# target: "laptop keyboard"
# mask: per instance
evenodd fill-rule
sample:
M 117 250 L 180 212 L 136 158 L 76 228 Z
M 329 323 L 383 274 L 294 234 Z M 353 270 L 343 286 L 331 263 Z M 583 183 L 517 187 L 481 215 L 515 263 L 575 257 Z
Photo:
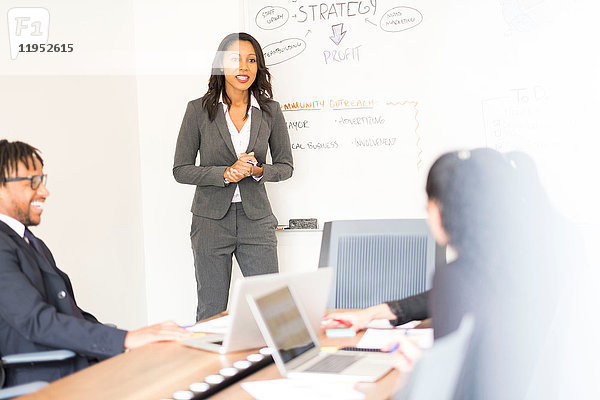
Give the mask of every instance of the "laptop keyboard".
M 320 361 L 304 371 L 305 372 L 319 372 L 334 373 L 338 373 L 342 371 L 362 357 L 358 356 L 337 355 L 332 354 L 328 355 Z

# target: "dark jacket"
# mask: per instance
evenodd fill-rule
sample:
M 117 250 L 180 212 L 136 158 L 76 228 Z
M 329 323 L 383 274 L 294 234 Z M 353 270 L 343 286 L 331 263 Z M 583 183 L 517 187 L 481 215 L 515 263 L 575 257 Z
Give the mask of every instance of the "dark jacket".
M 454 262 L 435 271 L 430 299 L 430 306 L 435 338 L 440 338 L 456 330 L 465 314 L 469 313 L 475 316 L 475 328 L 472 336 L 454 398 L 462 400 L 476 399 L 497 400 L 525 398 L 545 335 L 547 319 L 543 317 L 548 307 L 552 306 L 545 296 L 535 296 L 531 290 L 532 284 L 525 278 L 518 280 L 511 279 L 510 267 L 483 268 L 483 262 L 470 262 L 460 258 Z M 527 266 L 519 265 L 523 276 Z
M 387 303 L 392 313 L 396 316 L 396 320 L 389 321 L 394 325 L 400 325 L 415 320 L 422 320 L 430 318 L 429 306 L 430 290 L 400 300 L 388 301 Z
M 202 99 L 197 99 L 188 103 L 177 141 L 174 159 L 173 174 L 178 183 L 197 185 L 191 209 L 193 214 L 212 219 L 221 219 L 229 209 L 235 188 L 239 185 L 243 208 L 248 218 L 254 220 L 269 216 L 272 212 L 264 183 L 286 180 L 291 177 L 293 170 L 292 150 L 286 124 L 278 102 L 266 100 L 265 111 L 251 107 L 251 127 L 249 144 L 246 153 L 254 152 L 256 160 L 264 164 L 263 175 L 260 181 L 250 178 L 246 178 L 237 183 L 233 183 L 226 186 L 224 180 L 224 170 L 236 162 L 237 158 L 228 128 L 223 108 L 219 107 L 214 122 L 209 120 L 208 113 L 202 106 Z M 266 164 L 268 149 L 271 155 L 272 164 Z M 200 166 L 195 165 L 198 153 Z
M 91 363 L 113 356 L 123 351 L 126 331 L 106 326 L 100 323 L 90 314 L 80 309 L 83 319 L 76 316 L 73 306 L 77 307 L 70 281 L 67 275 L 58 269 L 50 250 L 40 241 L 46 260 L 39 256 L 36 250 L 7 225 L 0 221 L 0 353 L 4 355 L 60 349 L 70 349 L 79 355 L 72 360 L 55 365 L 28 366 L 8 369 L 6 385 L 10 386 L 35 380 L 52 381 L 86 367 Z

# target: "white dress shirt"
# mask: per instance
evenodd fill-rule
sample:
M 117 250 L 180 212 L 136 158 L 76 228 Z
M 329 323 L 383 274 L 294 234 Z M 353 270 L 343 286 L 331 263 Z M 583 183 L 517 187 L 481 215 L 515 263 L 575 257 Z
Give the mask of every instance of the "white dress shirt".
M 0 221 L 4 222 L 19 235 L 23 238 L 24 238 L 25 228 L 24 224 L 23 224 L 19 221 L 9 216 L 2 214 L 0 214 Z
M 229 114 L 227 105 L 223 101 L 222 94 L 219 102 L 222 104 L 224 111 L 229 132 L 230 132 L 232 142 L 237 156 L 239 157 L 241 153 L 245 153 L 249 145 L 251 126 L 251 118 L 252 114 L 250 109 L 246 120 L 245 121 L 243 126 L 239 132 L 238 131 Z M 237 185 L 232 199 L 232 203 L 238 202 L 242 201 L 239 188 Z M 259 104 L 255 97 L 251 93 L 250 100 L 251 107 L 254 107 L 260 110 L 261 109 Z M 263 177 L 252 177 L 258 181 Z

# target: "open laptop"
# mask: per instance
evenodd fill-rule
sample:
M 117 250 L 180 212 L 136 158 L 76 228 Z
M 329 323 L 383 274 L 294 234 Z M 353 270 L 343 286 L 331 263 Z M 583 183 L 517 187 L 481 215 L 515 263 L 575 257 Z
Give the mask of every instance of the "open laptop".
M 229 314 L 231 318 L 229 326 L 224 334 L 217 333 L 183 340 L 182 344 L 191 347 L 223 354 L 243 350 L 262 347 L 266 345 L 264 338 L 249 307 L 247 297 L 264 295 L 278 288 L 289 286 L 293 287 L 298 294 L 299 301 L 307 311 L 308 320 L 315 330 L 319 328 L 329 294 L 333 271 L 333 268 L 318 268 L 317 270 L 308 272 L 281 273 L 261 275 L 243 278 L 236 281 L 232 295 Z
M 348 351 L 339 351 L 333 354 L 321 352 L 319 343 L 314 331 L 307 322 L 304 312 L 296 301 L 291 288 L 286 286 L 262 295 L 254 295 L 249 298 L 249 304 L 268 345 L 271 349 L 274 360 L 281 374 L 288 377 L 317 376 L 339 379 L 349 379 L 359 381 L 374 382 L 387 373 L 392 367 L 392 359 L 390 354 L 384 353 L 368 353 Z

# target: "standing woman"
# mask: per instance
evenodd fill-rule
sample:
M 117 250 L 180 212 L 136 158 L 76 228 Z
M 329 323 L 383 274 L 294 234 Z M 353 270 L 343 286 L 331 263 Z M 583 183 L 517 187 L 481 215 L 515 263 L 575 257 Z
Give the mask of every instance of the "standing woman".
M 178 137 L 174 160 L 173 175 L 179 183 L 196 185 L 196 190 L 191 209 L 192 213 L 191 242 L 194 258 L 198 297 L 197 320 L 201 320 L 224 311 L 227 305 L 232 266 L 232 255 L 235 255 L 244 276 L 278 272 L 278 267 L 275 231 L 277 220 L 272 212 L 264 183 L 286 180 L 291 177 L 293 170 L 292 152 L 286 123 L 278 103 L 272 99 L 271 76 L 266 66 L 262 49 L 256 39 L 247 33 L 234 33 L 225 37 L 219 46 L 215 56 L 206 94 L 201 98 L 189 102 Z M 266 164 L 268 148 L 271 154 L 272 164 Z M 199 153 L 199 165 L 194 164 Z

